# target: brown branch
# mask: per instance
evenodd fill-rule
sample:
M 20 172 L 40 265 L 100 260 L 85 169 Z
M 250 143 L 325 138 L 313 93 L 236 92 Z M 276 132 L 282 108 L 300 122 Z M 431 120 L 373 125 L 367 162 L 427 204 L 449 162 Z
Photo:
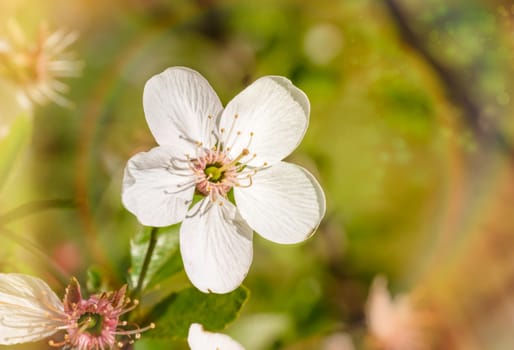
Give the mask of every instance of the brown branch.
M 486 142 L 492 139 L 502 151 L 510 155 L 514 154 L 513 147 L 503 134 L 493 125 L 485 119 L 481 107 L 474 100 L 466 85 L 459 78 L 455 71 L 451 70 L 435 57 L 425 45 L 427 40 L 416 32 L 409 21 L 407 15 L 396 0 L 383 0 L 397 26 L 400 34 L 404 41 L 413 49 L 431 66 L 445 86 L 448 95 L 453 102 L 463 110 L 464 118 L 468 125 L 473 131 L 479 142 Z

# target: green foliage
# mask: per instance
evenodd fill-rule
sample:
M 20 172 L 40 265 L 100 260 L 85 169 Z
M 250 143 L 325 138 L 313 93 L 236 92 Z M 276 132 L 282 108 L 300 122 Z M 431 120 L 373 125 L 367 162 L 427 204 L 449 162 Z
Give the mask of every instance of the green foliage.
M 240 310 L 249 296 L 249 291 L 242 286 L 232 292 L 227 294 L 215 294 L 211 293 L 207 294 L 201 292 L 195 288 L 189 288 L 170 296 L 156 306 L 153 311 L 148 317 L 148 322 L 152 322 L 156 323 L 156 327 L 153 331 L 148 333 L 148 336 L 166 338 L 187 338 L 189 328 L 192 323 L 200 323 L 207 329 L 213 331 L 221 331 L 226 325 L 234 320 L 238 315 Z
M 166 228 L 159 229 L 155 246 L 142 286 L 142 290 L 152 287 L 167 278 L 181 271 L 183 269 L 179 249 L 179 225 L 174 225 Z M 134 287 L 137 285 L 145 257 L 150 242 L 152 227 L 143 227 L 135 236 L 131 242 L 131 267 L 129 277 L 129 284 Z

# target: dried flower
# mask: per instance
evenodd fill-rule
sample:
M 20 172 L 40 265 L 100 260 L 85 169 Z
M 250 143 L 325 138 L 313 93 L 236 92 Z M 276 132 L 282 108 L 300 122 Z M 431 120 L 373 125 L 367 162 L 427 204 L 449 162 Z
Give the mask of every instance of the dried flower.
M 18 97 L 21 103 L 26 106 L 36 103 L 41 105 L 51 101 L 63 106 L 68 106 L 72 104 L 62 95 L 68 92 L 69 87 L 60 80 L 63 78 L 80 76 L 82 63 L 76 60 L 67 50 L 72 43 L 76 41 L 78 36 L 76 32 L 67 33 L 62 30 L 50 33 L 45 25 L 41 25 L 36 41 L 28 40 L 15 20 L 9 20 L 8 25 L 10 36 L 7 40 L 0 40 L 0 77 L 5 79 L 16 85 L 19 89 Z

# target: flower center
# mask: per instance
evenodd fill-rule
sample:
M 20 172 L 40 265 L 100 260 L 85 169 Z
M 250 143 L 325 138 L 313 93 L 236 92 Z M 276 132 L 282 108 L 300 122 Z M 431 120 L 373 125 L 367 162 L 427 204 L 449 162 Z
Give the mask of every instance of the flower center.
M 243 149 L 239 156 L 231 159 L 226 151 L 220 148 L 216 148 L 204 150 L 203 155 L 193 160 L 190 160 L 192 169 L 196 175 L 195 183 L 197 192 L 205 196 L 210 196 L 214 201 L 218 196 L 225 197 L 232 187 L 240 185 L 239 179 L 245 166 L 244 160 L 249 154 L 248 149 Z
M 178 137 L 186 142 L 193 144 L 196 148 L 194 157 L 186 152 L 185 159 L 171 157 L 169 171 L 178 174 L 184 172 L 188 176 L 192 170 L 194 177 L 176 185 L 176 189 L 165 189 L 164 193 L 170 195 L 195 188 L 196 193 L 210 198 L 214 202 L 219 198 L 227 198 L 230 191 L 235 187 L 248 187 L 252 186 L 254 174 L 268 166 L 268 162 L 264 162 L 259 167 L 254 164 L 257 154 L 250 151 L 253 139 L 255 135 L 253 131 L 247 133 L 237 129 L 237 121 L 239 116 L 235 113 L 232 125 L 226 129 L 222 128 L 218 130 L 213 124 L 216 118 L 209 114 L 211 132 L 216 140 L 215 145 L 209 148 L 205 146 L 203 142 L 184 135 Z M 240 149 L 239 153 L 233 152 L 236 147 Z M 186 205 L 191 204 L 194 200 L 186 201 Z M 244 137 L 248 137 L 247 142 L 242 142 Z
M 214 164 L 210 165 L 206 165 L 208 166 L 204 169 L 204 173 L 209 181 L 214 183 L 218 183 L 223 180 L 224 175 L 224 171 L 220 168 L 222 168 L 221 164 Z
M 85 331 L 95 336 L 101 336 L 103 327 L 104 320 L 103 316 L 97 313 L 90 312 L 86 312 L 79 317 L 78 322 L 79 325 L 85 327 L 84 331 Z

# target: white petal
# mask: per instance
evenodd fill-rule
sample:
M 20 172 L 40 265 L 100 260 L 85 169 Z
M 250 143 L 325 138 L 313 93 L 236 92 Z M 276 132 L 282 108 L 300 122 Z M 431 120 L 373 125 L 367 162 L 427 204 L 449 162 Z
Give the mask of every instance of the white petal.
M 240 285 L 247 274 L 253 257 L 252 242 L 252 230 L 241 217 L 234 205 L 227 201 L 221 199 L 215 203 L 206 198 L 194 206 L 182 224 L 180 231 L 180 247 L 186 273 L 194 285 L 202 292 L 227 293 L 235 289 Z
M 373 282 L 369 294 L 366 307 L 366 313 L 368 325 L 371 331 L 378 336 L 387 336 L 394 333 L 394 331 L 400 328 L 404 328 L 406 332 L 404 334 L 416 328 L 416 322 L 415 315 L 412 308 L 409 296 L 406 294 L 399 294 L 393 299 L 387 288 L 387 280 L 382 276 L 376 276 Z
M 261 167 L 264 163 L 273 164 L 283 159 L 295 149 L 303 137 L 308 124 L 310 105 L 307 96 L 287 79 L 279 76 L 269 76 L 258 79 L 229 102 L 220 119 L 220 130 L 224 129 L 222 139 L 226 147 L 230 147 L 230 153 L 233 159 L 237 156 L 247 147 L 251 155 L 257 154 L 248 164 Z
M 209 332 L 204 330 L 202 325 L 194 323 L 190 327 L 188 337 L 188 343 L 191 349 L 192 350 L 244 350 L 243 346 L 228 336 L 223 334 Z
M 253 184 L 248 187 L 234 187 L 234 194 L 237 206 L 242 216 L 255 231 L 265 238 L 274 242 L 286 244 L 301 242 L 310 237 L 315 231 L 325 213 L 325 196 L 317 180 L 306 170 L 296 165 L 285 162 L 281 162 L 262 170 L 253 176 Z
M 393 321 L 395 317 L 395 310 L 391 296 L 387 288 L 387 280 L 382 276 L 374 278 L 369 294 L 366 306 L 366 313 L 368 326 L 371 332 L 377 336 L 382 337 L 387 337 L 393 328 L 394 328 Z
M 143 104 L 147 122 L 152 133 L 159 145 L 169 145 L 179 149 L 183 153 L 195 154 L 195 142 L 202 142 L 206 147 L 210 147 L 211 131 L 216 118 L 222 109 L 220 100 L 206 79 L 197 72 L 186 67 L 172 67 L 149 79 L 145 86 L 143 96 Z
M 66 316 L 64 312 L 63 304 L 47 284 L 38 278 L 33 277 L 21 274 L 6 274 L 0 273 L 0 344 L 7 345 L 40 340 L 50 336 L 56 332 L 58 327 L 66 324 Z
M 149 151 L 136 154 L 128 161 L 123 179 L 122 200 L 125 207 L 136 216 L 143 225 L 160 227 L 172 225 L 180 221 L 184 218 L 193 197 L 195 187 L 193 174 L 184 161 L 176 160 L 170 147 L 156 147 Z

